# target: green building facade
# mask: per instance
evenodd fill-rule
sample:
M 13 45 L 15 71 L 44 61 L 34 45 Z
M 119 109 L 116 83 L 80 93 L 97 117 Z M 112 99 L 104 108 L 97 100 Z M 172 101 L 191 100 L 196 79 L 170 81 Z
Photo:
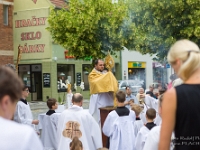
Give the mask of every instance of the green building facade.
M 18 0 L 14 2 L 13 22 L 14 40 L 14 60 L 16 64 L 18 56 L 18 52 L 21 51 L 21 58 L 19 63 L 18 72 L 19 75 L 27 86 L 30 86 L 31 93 L 28 100 L 37 100 L 46 101 L 47 97 L 52 97 L 58 99 L 65 99 L 65 95 L 67 90 L 67 84 L 69 81 L 71 85 L 71 89 L 75 92 L 74 84 L 76 83 L 77 88 L 77 92 L 82 92 L 85 99 L 89 99 L 89 89 L 88 76 L 91 65 L 92 60 L 76 60 L 73 56 L 69 56 L 67 53 L 68 51 L 62 47 L 53 43 L 50 33 L 46 29 L 48 26 L 48 18 L 50 11 L 51 6 L 58 8 L 65 5 L 65 2 L 59 3 L 54 4 L 53 0 L 25 0 Z M 113 71 L 115 74 L 117 79 L 121 79 L 120 70 L 121 70 L 120 59 L 120 53 L 117 53 L 118 56 L 115 60 L 115 67 Z M 79 86 L 83 80 L 85 89 L 84 91 L 80 90 Z

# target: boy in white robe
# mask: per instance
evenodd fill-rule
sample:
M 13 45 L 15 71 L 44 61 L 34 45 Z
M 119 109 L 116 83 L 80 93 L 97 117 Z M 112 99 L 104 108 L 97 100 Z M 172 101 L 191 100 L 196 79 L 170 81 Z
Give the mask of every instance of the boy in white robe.
M 151 108 L 149 108 L 146 113 L 146 117 L 147 121 L 146 125 L 141 128 L 136 137 L 135 146 L 137 150 L 143 150 L 144 145 L 148 134 L 151 129 L 157 125 L 152 121 L 154 120 L 156 116 L 156 112 L 155 109 Z
M 47 105 L 49 109 L 49 110 L 46 114 L 46 115 L 50 115 L 49 116 L 57 112 L 54 111 L 58 108 L 58 105 L 57 100 L 53 98 L 49 98 L 47 101 Z
M 144 146 L 143 150 L 158 150 L 158 146 L 160 137 L 160 131 L 161 127 L 160 125 L 155 127 L 148 133 L 147 139 Z M 161 112 L 162 106 L 163 95 L 162 94 L 159 98 L 159 115 L 162 116 Z M 174 148 L 173 139 L 174 141 L 174 134 L 172 134 L 171 141 L 171 143 L 170 150 L 173 150 Z
M 42 132 L 40 138 L 41 136 L 41 141 L 44 147 L 44 150 L 56 150 L 57 148 L 58 143 L 57 140 L 57 125 L 60 114 L 61 113 L 54 113 L 50 115 L 45 115 L 42 121 L 41 122 L 43 127 L 42 128 Z
M 158 100 L 154 98 L 147 95 L 145 97 L 144 109 L 142 113 L 140 114 L 143 116 L 140 116 L 141 118 L 144 122 L 145 123 L 146 123 L 146 119 L 145 115 L 146 117 L 145 113 L 146 115 L 146 110 L 149 108 L 154 108 L 156 111 L 156 117 L 154 121 L 155 124 L 156 122 L 156 125 L 160 125 L 161 119 L 158 113 Z M 158 92 L 161 93 L 163 92 L 161 91 Z M 161 94 L 157 94 L 159 95 Z
M 1 132 L 0 141 L 0 150 L 43 150 L 42 144 L 41 143 L 39 139 L 33 129 L 28 126 L 23 125 L 16 123 L 10 120 L 14 117 L 13 116 L 15 111 L 17 100 L 20 98 L 22 89 L 22 82 L 14 71 L 7 67 L 0 67 L 0 134 Z
M 81 94 L 77 93 L 73 95 L 72 100 L 73 106 L 70 108 L 62 112 L 59 118 L 57 131 L 58 139 L 58 149 L 56 150 L 70 150 L 70 143 L 74 137 L 78 137 L 81 142 L 82 142 L 84 150 L 96 150 L 100 148 L 102 148 L 102 138 L 100 129 L 98 124 L 97 123 L 88 111 L 83 110 L 82 106 L 83 102 L 83 98 Z
M 134 143 L 135 139 L 134 128 L 134 124 L 136 117 L 134 112 L 125 107 L 124 103 L 126 98 L 126 94 L 122 91 L 118 91 L 116 95 L 117 102 L 118 107 L 113 111 L 109 113 L 104 123 L 103 128 L 103 132 L 106 136 L 110 138 L 110 142 L 109 149 L 112 150 L 136 150 L 133 143 Z
M 16 122 L 32 126 L 35 130 L 35 125 L 36 125 L 40 122 L 37 120 L 33 120 L 32 112 L 31 111 L 30 106 L 27 101 L 26 99 L 29 95 L 29 90 L 27 86 L 24 86 L 23 89 L 22 93 L 21 98 L 18 102 L 16 108 L 15 114 L 14 117 L 14 121 L 16 121 Z
M 138 131 L 139 133 L 140 128 L 144 126 L 144 124 L 142 120 L 140 118 L 140 116 L 139 116 L 142 110 L 141 106 L 136 104 L 132 106 L 131 109 L 131 110 L 135 112 L 136 116 L 136 121 L 134 123 L 134 128 L 135 136 L 136 138 Z

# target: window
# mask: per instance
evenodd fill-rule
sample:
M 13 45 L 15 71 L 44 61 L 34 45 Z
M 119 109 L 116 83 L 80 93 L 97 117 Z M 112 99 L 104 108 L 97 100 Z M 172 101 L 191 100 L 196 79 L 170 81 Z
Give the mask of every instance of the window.
M 166 82 L 167 84 L 167 77 L 168 79 L 167 73 L 168 75 L 167 71 L 166 64 L 157 62 L 153 62 L 153 83 L 155 86 L 153 87 L 158 88 L 161 84 L 162 88 L 166 88 L 165 85 Z
M 70 82 L 71 86 L 71 90 L 74 90 L 75 76 L 75 66 L 72 64 L 58 64 L 57 67 L 57 86 L 58 92 L 67 92 L 68 85 Z
M 83 64 L 82 67 L 82 76 L 83 74 L 82 78 L 83 77 L 82 81 L 84 82 L 85 89 L 83 90 L 89 90 L 89 85 L 88 76 L 91 71 L 93 68 L 91 64 Z
M 3 5 L 3 21 L 4 25 L 8 25 L 8 5 Z

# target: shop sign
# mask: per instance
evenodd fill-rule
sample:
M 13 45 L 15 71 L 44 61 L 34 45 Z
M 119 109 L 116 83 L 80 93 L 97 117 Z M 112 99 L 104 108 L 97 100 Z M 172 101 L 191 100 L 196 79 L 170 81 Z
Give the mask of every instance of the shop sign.
M 146 63 L 144 62 L 128 62 L 128 68 L 146 68 Z
M 64 51 L 65 55 L 65 59 L 73 59 L 76 58 L 72 55 L 69 55 L 68 52 L 68 50 L 66 50 Z
M 27 19 L 17 20 L 15 22 L 15 28 L 29 27 L 36 26 L 41 26 L 46 24 L 46 21 L 47 17 L 41 17 L 37 18 L 34 16 L 33 15 L 31 19 Z
M 50 87 L 50 73 L 43 73 L 43 87 Z
M 27 45 L 27 43 L 23 44 L 25 45 L 19 46 L 19 47 L 23 54 L 24 53 L 33 53 L 44 52 L 45 44 L 39 44 L 31 45 Z
M 42 17 L 36 18 L 34 15 L 31 19 L 27 19 L 17 20 L 15 22 L 15 28 L 22 28 L 26 27 L 41 26 L 46 25 L 46 23 L 47 17 Z M 26 43 L 25 43 L 19 47 L 21 49 L 22 53 L 43 53 L 45 49 L 45 44 L 42 43 L 38 44 L 30 44 L 30 46 L 28 42 Z M 39 31 L 33 32 L 35 31 L 32 31 L 28 32 L 22 32 L 21 35 L 21 41 L 40 40 L 42 37 L 42 33 Z
M 64 51 L 65 57 L 65 59 L 75 59 L 75 56 L 71 55 L 68 54 L 68 50 L 66 50 Z M 86 61 L 88 61 L 92 60 L 92 56 L 86 56 L 88 57 L 84 57 L 85 62 Z
M 133 67 L 136 68 L 141 68 L 142 66 L 142 64 L 140 63 L 133 63 Z
M 170 64 L 166 64 L 166 68 L 170 68 L 171 67 Z
M 81 84 L 81 73 L 76 73 L 77 81 L 77 86 L 80 86 Z

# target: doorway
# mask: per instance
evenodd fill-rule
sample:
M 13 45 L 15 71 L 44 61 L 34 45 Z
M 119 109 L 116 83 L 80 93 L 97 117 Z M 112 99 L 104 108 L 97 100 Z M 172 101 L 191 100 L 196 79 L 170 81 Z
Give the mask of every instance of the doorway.
M 29 100 L 34 101 L 42 101 L 42 65 L 40 64 L 36 64 L 32 65 L 26 64 L 28 65 L 19 65 L 19 69 L 18 71 L 19 75 L 22 79 L 25 85 L 29 87 L 30 91 L 30 96 Z

